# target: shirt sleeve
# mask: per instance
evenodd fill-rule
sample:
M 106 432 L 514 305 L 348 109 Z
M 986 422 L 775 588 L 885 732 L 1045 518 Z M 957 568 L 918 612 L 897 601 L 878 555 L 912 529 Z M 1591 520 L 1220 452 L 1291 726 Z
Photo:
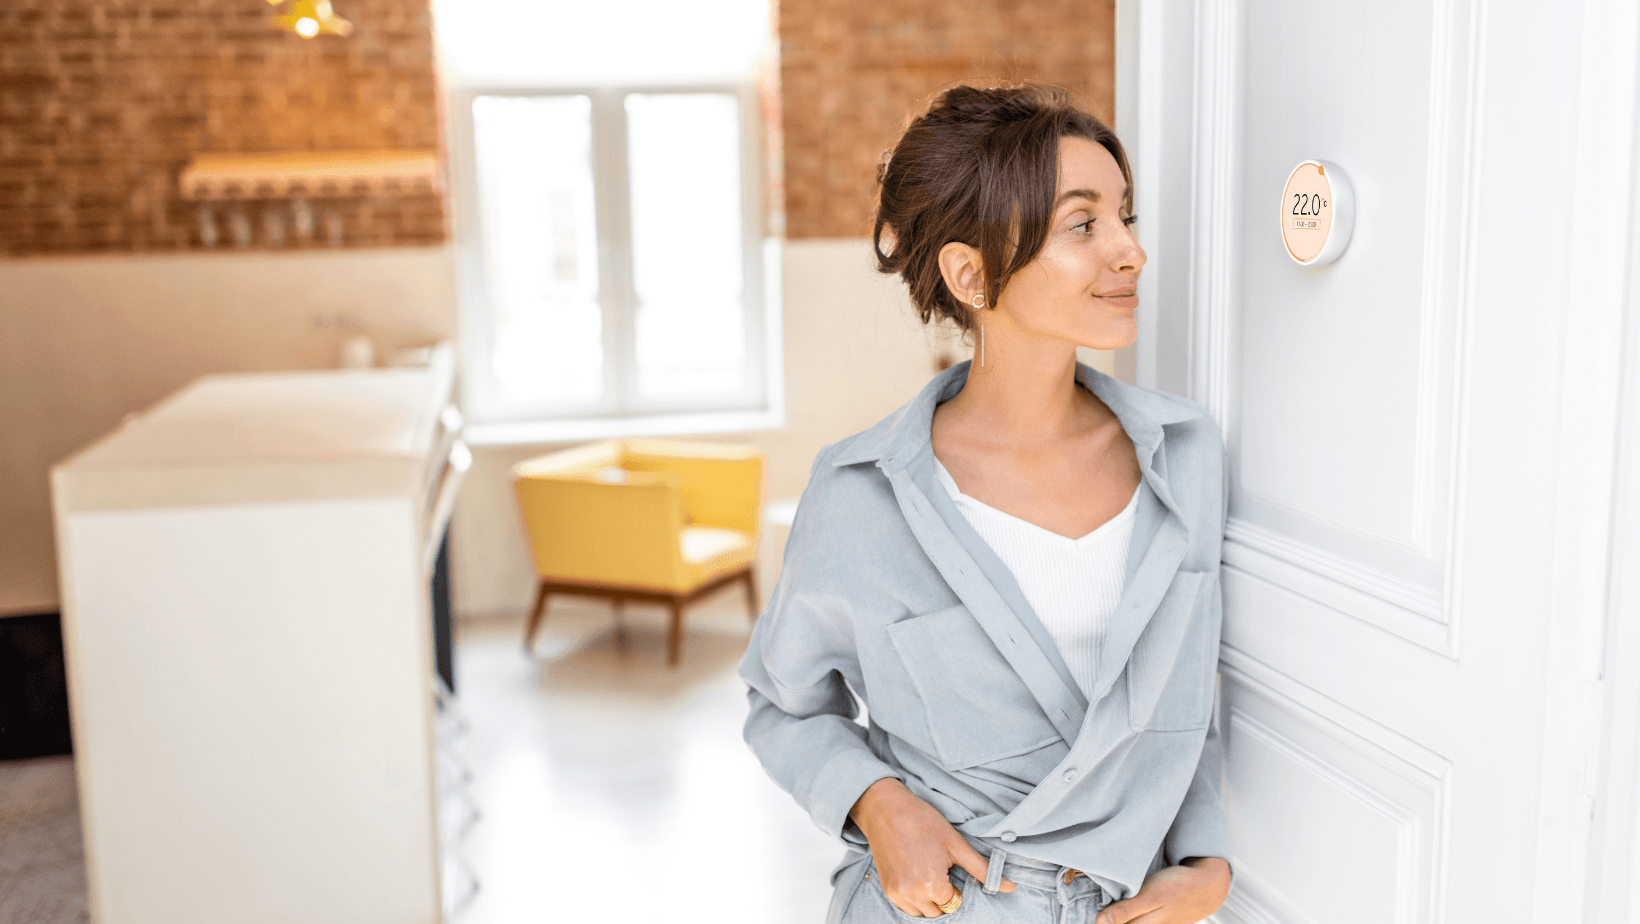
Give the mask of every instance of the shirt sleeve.
M 1231 862 L 1231 848 L 1226 817 L 1221 800 L 1222 760 L 1222 742 L 1215 707 L 1215 717 L 1208 730 L 1197 768 L 1184 800 L 1164 841 L 1165 859 L 1169 865 L 1176 865 L 1183 859 L 1194 856 L 1219 857 Z M 1227 523 L 1230 484 L 1227 458 L 1220 448 L 1222 481 L 1221 532 Z M 1222 620 L 1222 584 L 1216 581 L 1215 590 L 1220 598 L 1214 602 Z M 1234 879 L 1234 867 L 1231 863 L 1232 886 Z
M 1216 719 L 1209 727 L 1197 768 L 1182 804 L 1164 840 L 1164 856 L 1168 865 L 1177 865 L 1187 857 L 1220 857 L 1230 864 L 1231 854 L 1228 827 L 1220 796 L 1220 784 L 1222 772 L 1221 742 Z M 1232 862 L 1231 867 L 1232 885 L 1234 880 L 1234 867 Z
M 825 586 L 839 579 L 838 552 L 846 537 L 826 528 L 825 479 L 830 475 L 831 444 L 818 455 L 795 516 L 770 604 L 756 623 L 738 674 L 748 687 L 749 713 L 744 729 L 744 738 L 770 777 L 802 806 L 821 830 L 857 848 L 843 833 L 850 827 L 848 813 L 863 792 L 879 778 L 904 778 L 897 770 L 877 757 L 867 742 L 866 728 L 855 721 L 860 708 L 844 677 L 859 675 L 851 608 L 835 586 Z

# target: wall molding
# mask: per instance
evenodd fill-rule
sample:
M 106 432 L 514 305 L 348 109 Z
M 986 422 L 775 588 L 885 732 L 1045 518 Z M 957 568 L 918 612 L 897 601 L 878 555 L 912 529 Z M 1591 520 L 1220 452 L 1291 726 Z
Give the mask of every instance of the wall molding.
M 1447 833 L 1450 804 L 1451 761 L 1441 755 L 1237 649 L 1224 646 L 1220 666 L 1226 690 L 1225 735 L 1230 747 L 1244 734 L 1281 753 L 1397 827 L 1397 887 L 1395 924 L 1440 924 L 1444 919 Z M 1218 919 L 1227 924 L 1298 924 L 1309 920 L 1270 883 L 1237 858 L 1237 891 Z M 1406 804 L 1289 733 L 1278 728 L 1271 715 L 1284 718 L 1295 729 L 1314 734 L 1361 758 L 1361 766 L 1373 768 L 1428 798 L 1424 806 Z
M 1434 793 L 1446 787 L 1452 764 L 1447 758 L 1313 688 L 1302 683 L 1238 649 L 1226 645 L 1221 648 L 1220 671 L 1226 680 L 1252 692 L 1290 712 L 1302 721 L 1326 730 L 1341 742 L 1374 757 L 1377 762 L 1413 783 Z
M 1221 554 L 1223 566 L 1239 571 L 1398 636 L 1421 647 L 1453 659 L 1457 658 L 1455 628 L 1446 620 L 1441 595 L 1421 585 L 1363 566 L 1341 556 L 1232 517 L 1227 527 Z
M 1242 208 L 1239 177 L 1241 144 L 1244 0 L 1199 4 L 1196 36 L 1197 82 L 1194 97 L 1194 134 L 1196 142 L 1192 170 L 1197 183 L 1194 210 L 1189 326 L 1189 396 L 1203 404 L 1219 423 L 1229 446 L 1232 432 L 1231 353 L 1233 322 L 1239 313 L 1241 236 L 1236 227 Z
M 1220 909 L 1210 920 L 1214 924 L 1292 924 L 1296 922 L 1310 924 L 1309 917 L 1289 902 L 1254 870 L 1238 866 L 1235 872 L 1235 886 Z
M 1380 536 L 1260 497 L 1260 501 L 1408 561 L 1439 561 L 1436 587 L 1359 563 L 1351 557 L 1233 514 L 1227 528 L 1225 561 L 1275 583 L 1299 576 L 1301 594 L 1448 657 L 1457 657 L 1458 632 L 1453 581 L 1456 563 L 1466 334 L 1475 290 L 1473 258 L 1481 98 L 1479 0 L 1444 0 L 1432 10 L 1426 177 L 1414 436 L 1413 532 L 1407 537 Z M 1199 63 L 1195 91 L 1194 231 L 1190 321 L 1190 393 L 1218 420 L 1231 456 L 1232 500 L 1256 497 L 1241 488 L 1235 345 L 1243 294 L 1239 277 L 1242 205 L 1241 157 L 1245 0 L 1199 5 L 1196 52 Z
M 1419 819 L 1416 813 L 1377 792 L 1361 780 L 1243 711 L 1231 709 L 1230 722 L 1238 737 L 1244 735 L 1254 738 L 1310 772 L 1396 827 L 1397 873 L 1395 904 L 1397 912 L 1394 924 L 1416 924 L 1416 895 L 1412 884 L 1417 874 Z M 1243 869 L 1259 886 L 1253 892 L 1259 898 L 1244 903 L 1250 906 L 1256 905 L 1273 919 L 1297 924 L 1308 919 L 1275 888 L 1258 876 L 1256 869 Z M 1276 907 L 1283 910 L 1271 914 Z

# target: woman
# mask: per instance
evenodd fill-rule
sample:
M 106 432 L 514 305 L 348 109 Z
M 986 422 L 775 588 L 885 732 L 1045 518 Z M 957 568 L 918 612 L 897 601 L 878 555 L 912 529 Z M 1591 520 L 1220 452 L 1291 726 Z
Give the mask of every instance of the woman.
M 1205 410 L 1189 400 L 1125 384 L 1076 361 L 1075 348 L 1118 349 L 1135 341 L 1135 286 L 1146 257 L 1131 233 L 1131 176 L 1116 136 L 1057 89 L 955 87 L 908 128 L 882 171 L 875 237 L 879 269 L 902 275 L 923 321 L 946 317 L 975 336 L 975 357 L 941 372 L 910 402 L 870 429 L 826 446 L 816 458 L 787 542 L 782 573 L 740 668 L 751 703 L 745 738 L 772 777 L 850 849 L 833 875 L 832 924 L 949 916 L 966 920 L 1175 924 L 1202 920 L 1223 902 L 1231 881 L 1228 838 L 1218 792 L 1220 750 L 1211 719 L 1220 625 L 1218 563 L 1227 507 L 1223 438 Z

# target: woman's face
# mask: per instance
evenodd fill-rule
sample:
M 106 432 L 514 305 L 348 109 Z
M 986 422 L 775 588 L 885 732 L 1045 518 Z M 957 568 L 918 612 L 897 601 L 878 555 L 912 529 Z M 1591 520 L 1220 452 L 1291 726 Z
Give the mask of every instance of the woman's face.
M 1077 136 L 1060 138 L 1058 183 L 1049 234 L 1039 255 L 1013 276 L 999 296 L 997 310 L 1006 313 L 1022 332 L 1055 337 L 1095 349 L 1116 349 L 1132 345 L 1137 335 L 1135 286 L 1147 256 L 1129 229 L 1123 210 L 1125 184 L 1123 174 L 1113 155 L 1100 144 Z

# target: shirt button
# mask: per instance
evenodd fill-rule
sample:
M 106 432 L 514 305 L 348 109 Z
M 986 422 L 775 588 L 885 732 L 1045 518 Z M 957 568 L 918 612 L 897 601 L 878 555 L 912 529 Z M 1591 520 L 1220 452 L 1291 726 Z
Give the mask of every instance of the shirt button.
M 1065 771 L 1063 778 L 1065 782 L 1070 783 L 1075 781 L 1079 775 L 1076 769 L 1072 768 Z
M 1000 839 L 1006 842 L 1012 842 L 1016 840 L 1017 835 L 1011 831 L 1001 833 Z

